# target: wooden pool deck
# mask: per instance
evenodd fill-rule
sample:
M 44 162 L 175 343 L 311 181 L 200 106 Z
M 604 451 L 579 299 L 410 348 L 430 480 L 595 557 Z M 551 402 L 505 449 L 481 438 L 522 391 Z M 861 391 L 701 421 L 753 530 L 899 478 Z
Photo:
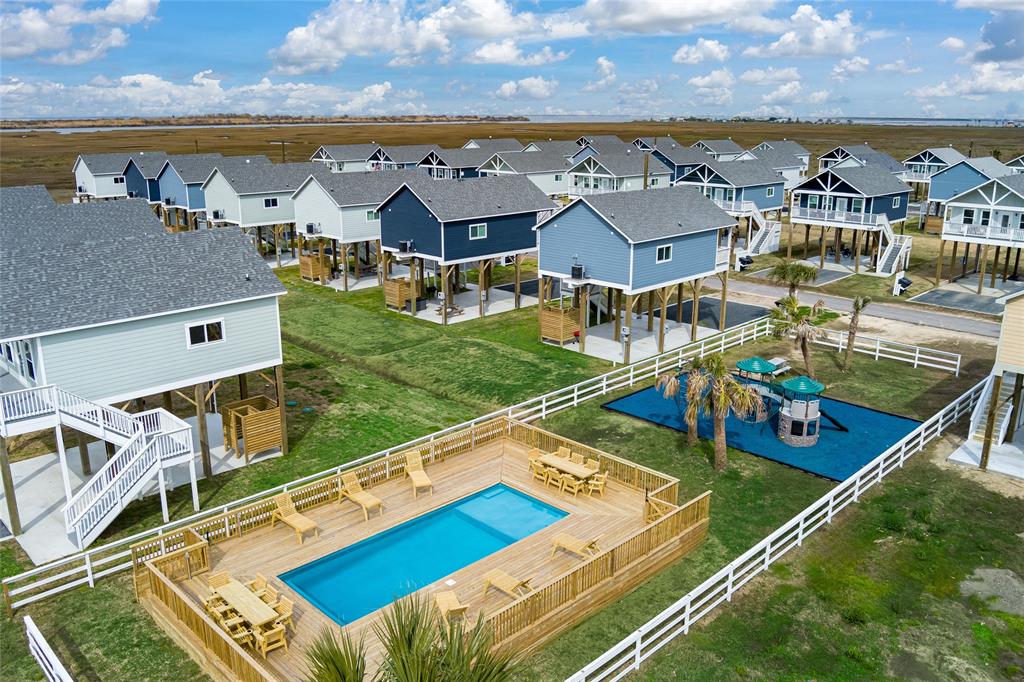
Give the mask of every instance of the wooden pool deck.
M 488 619 L 498 642 L 523 653 L 594 612 L 688 552 L 705 537 L 708 519 L 707 493 L 681 507 L 676 504 L 678 480 L 510 419 L 500 420 L 420 451 L 435 491 L 414 496 L 411 481 L 404 477 L 404 456 L 365 465 L 358 470 L 369 490 L 384 501 L 384 512 L 365 521 L 362 509 L 351 501 L 337 502 L 337 475 L 292 491 L 301 513 L 319 524 L 319 538 L 309 536 L 299 545 L 294 532 L 280 523 L 272 529 L 261 517 L 263 503 L 255 503 L 249 512 L 216 518 L 190 527 L 181 535 L 135 547 L 136 584 L 141 600 L 160 625 L 216 679 L 302 679 L 306 672 L 305 651 L 325 627 L 338 632 L 340 627 L 276 576 L 501 482 L 566 512 L 568 516 L 419 590 L 431 604 L 437 591 L 452 590 L 468 609 L 467 620 Z M 295 605 L 288 651 L 277 649 L 265 659 L 224 640 L 218 628 L 202 614 L 201 600 L 210 595 L 206 580 L 210 571 L 225 571 L 242 582 L 261 574 Z M 534 445 L 550 452 L 562 445 L 599 462 L 610 475 L 603 497 L 564 493 L 531 477 L 527 454 Z M 354 640 L 364 640 L 371 672 L 378 667 L 383 652 L 373 628 L 382 613 L 378 610 L 344 627 Z M 529 578 L 534 591 L 516 600 L 492 588 L 483 595 L 483 575 L 497 567 L 518 578 Z M 561 531 L 583 539 L 599 538 L 599 554 L 586 560 L 561 550 L 552 555 L 552 537 Z M 358 590 L 360 585 L 340 585 L 339 590 Z

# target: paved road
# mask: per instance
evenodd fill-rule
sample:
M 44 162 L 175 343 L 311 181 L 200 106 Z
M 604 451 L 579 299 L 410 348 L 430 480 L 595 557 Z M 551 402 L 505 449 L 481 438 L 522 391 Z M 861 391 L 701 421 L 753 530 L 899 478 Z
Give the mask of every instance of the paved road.
M 929 309 L 881 303 L 873 303 L 866 314 L 881 318 L 994 338 L 998 338 L 1000 326 L 998 323 L 960 315 L 939 312 Z M 729 284 L 730 291 L 779 299 L 787 293 L 785 288 L 767 284 L 752 283 L 745 281 L 731 280 Z M 823 300 L 828 308 L 838 311 L 849 312 L 853 309 L 851 299 L 836 296 L 820 294 L 812 290 L 802 290 L 799 295 L 802 304 L 810 305 L 819 300 Z

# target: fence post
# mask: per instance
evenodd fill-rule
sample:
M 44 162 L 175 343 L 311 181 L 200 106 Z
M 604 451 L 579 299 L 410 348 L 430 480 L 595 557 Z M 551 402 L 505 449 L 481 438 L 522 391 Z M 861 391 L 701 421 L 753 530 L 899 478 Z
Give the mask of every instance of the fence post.
M 880 338 L 876 338 L 875 341 L 875 360 L 878 360 L 880 356 L 880 346 L 881 342 Z
M 94 575 L 92 565 L 92 558 L 91 553 L 86 553 L 85 557 L 85 561 L 86 573 L 88 579 L 88 583 L 90 587 L 95 587 L 95 582 Z
M 918 367 L 920 356 L 920 346 L 915 346 L 915 354 L 913 366 L 916 368 Z
M 635 641 L 633 661 L 632 668 L 638 671 L 641 663 L 642 643 L 642 631 L 638 629 L 638 630 L 634 632 Z

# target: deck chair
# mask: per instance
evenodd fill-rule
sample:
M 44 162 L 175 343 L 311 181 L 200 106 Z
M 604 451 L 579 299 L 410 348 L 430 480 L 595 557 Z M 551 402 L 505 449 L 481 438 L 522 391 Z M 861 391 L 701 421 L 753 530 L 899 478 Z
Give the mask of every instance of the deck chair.
M 596 493 L 600 495 L 603 499 L 603 493 L 606 486 L 608 478 L 608 472 L 596 474 L 587 480 L 587 493 L 592 496 Z
M 266 660 L 268 652 L 278 648 L 283 648 L 287 651 L 288 645 L 285 633 L 285 627 L 279 624 L 262 631 L 254 631 L 256 648 Z
M 600 464 L 598 460 L 591 458 L 587 458 L 585 467 L 593 471 L 598 471 L 600 467 Z
M 419 490 L 426 489 L 433 493 L 432 481 L 423 469 L 422 458 L 418 452 L 410 451 L 405 454 L 406 460 L 406 474 L 411 480 L 415 499 Z
M 557 469 L 552 467 L 546 467 L 545 471 L 546 473 L 546 477 L 545 481 L 546 485 L 552 485 L 560 490 L 561 490 L 562 486 L 561 472 Z
M 462 604 L 455 592 L 446 590 L 438 592 L 435 596 L 435 603 L 440 613 L 443 620 L 450 625 L 452 618 L 464 618 L 468 607 Z
M 240 645 L 254 647 L 255 645 L 255 641 L 254 632 L 248 627 L 243 624 L 237 627 L 228 630 L 234 641 Z
M 527 453 L 529 461 L 533 461 L 539 459 L 543 455 L 542 451 L 538 448 L 532 448 Z
M 273 607 L 278 616 L 274 624 L 280 624 L 290 628 L 294 627 L 292 618 L 294 610 L 294 603 L 288 597 L 281 597 Z
M 278 590 L 273 586 L 268 584 L 263 592 L 260 596 L 260 599 L 265 603 L 273 607 L 278 602 L 279 594 Z
M 490 571 L 483 576 L 484 584 L 482 597 L 485 597 L 489 589 L 492 587 L 514 599 L 516 599 L 533 590 L 529 583 L 532 578 L 522 580 L 515 578 L 501 569 L 495 569 Z
M 571 454 L 571 450 L 567 447 L 561 445 L 556 452 L 556 456 L 563 458 L 569 458 Z
M 586 489 L 586 482 L 577 478 L 571 474 L 566 473 L 561 475 L 561 490 L 564 492 L 572 492 L 574 497 L 575 498 L 581 490 Z
M 319 538 L 319 529 L 317 523 L 296 510 L 290 494 L 282 493 L 273 498 L 277 508 L 271 514 L 271 527 L 275 527 L 277 520 L 294 529 L 300 544 L 303 544 L 304 534 L 311 531 Z
M 221 572 L 211 573 L 207 578 L 207 583 L 211 590 L 213 590 L 226 584 L 229 582 L 230 578 L 229 574 L 225 571 L 219 571 Z
M 531 460 L 529 466 L 532 478 L 539 480 L 542 482 L 546 483 L 547 479 L 547 467 L 538 460 Z
M 565 532 L 560 532 L 552 540 L 553 547 L 551 556 L 553 558 L 559 549 L 578 556 L 584 559 L 592 558 L 600 550 L 597 544 L 600 535 L 589 541 L 580 539 Z
M 575 453 L 570 453 L 570 461 L 574 463 L 583 465 L 585 460 L 581 454 Z
M 253 579 L 245 582 L 244 585 L 257 596 L 262 596 L 268 587 L 268 582 L 265 576 L 258 572 Z
M 369 511 L 377 508 L 382 516 L 383 512 L 383 503 L 381 499 L 368 492 L 364 491 L 356 473 L 352 472 L 342 474 L 342 486 L 339 497 L 339 501 L 347 497 L 361 507 L 364 513 L 364 517 L 368 522 Z

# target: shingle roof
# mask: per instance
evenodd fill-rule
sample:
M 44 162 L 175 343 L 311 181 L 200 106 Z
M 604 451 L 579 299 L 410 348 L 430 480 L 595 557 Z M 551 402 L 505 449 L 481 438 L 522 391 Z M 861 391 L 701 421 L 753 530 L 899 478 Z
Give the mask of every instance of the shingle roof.
M 666 157 L 675 165 L 698 164 L 708 161 L 708 156 L 705 152 L 689 147 L 678 145 L 666 145 L 658 148 L 657 151 Z
M 576 153 L 581 148 L 572 140 L 552 140 L 535 140 L 523 146 L 531 144 L 536 145 L 542 151 L 554 151 L 567 157 Z
M 399 145 L 395 146 L 389 145 L 379 145 L 391 160 L 396 163 L 418 163 L 432 151 L 441 149 L 437 145 L 431 144 L 419 144 L 415 145 Z
M 9 210 L 27 207 L 47 207 L 56 205 L 52 197 L 43 185 L 32 185 L 30 186 L 18 186 L 0 187 L 0 216 Z
M 365 161 L 380 146 L 374 143 L 363 143 L 361 144 L 333 145 L 322 145 L 322 147 L 330 156 L 334 161 Z
M 155 179 L 169 156 L 164 152 L 156 151 L 145 152 L 141 151 L 130 153 L 131 159 L 146 179 Z M 126 160 L 125 166 L 128 165 Z
M 484 148 L 479 148 L 461 149 L 437 149 L 433 150 L 442 161 L 450 168 L 477 168 L 495 154 L 497 150 L 492 150 Z
M 121 174 L 132 155 L 127 152 L 118 152 L 116 153 L 90 154 L 81 154 L 79 157 L 93 175 L 102 175 Z
M 670 147 L 674 145 L 679 147 L 679 143 L 674 140 L 670 135 L 648 137 L 642 136 L 635 139 L 634 144 L 637 140 L 641 141 L 648 146 L 656 149 L 662 146 Z
M 120 201 L 73 204 L 12 203 L 5 201 L 0 205 L 0 241 L 4 251 L 33 250 L 45 245 L 48 249 L 50 243 L 83 244 L 98 240 L 114 240 L 140 234 L 164 234 L 164 227 L 144 199 L 125 199 Z
M 765 140 L 762 144 L 768 145 L 772 150 L 789 153 L 796 156 L 803 155 L 808 155 L 811 153 L 800 144 L 793 141 L 784 139 L 785 140 Z
M 859 167 L 832 168 L 825 172 L 831 171 L 837 176 L 848 183 L 866 196 L 877 196 L 910 191 L 910 187 L 883 167 L 876 165 L 868 165 Z
M 705 163 L 715 172 L 734 186 L 739 187 L 773 184 L 783 182 L 784 178 L 770 165 L 760 160 L 719 162 L 712 160 Z
M 434 179 L 422 175 L 411 177 L 405 184 L 427 207 L 440 220 L 445 222 L 497 215 L 531 212 L 554 209 L 557 205 L 525 175 L 504 175 L 454 180 Z
M 1024 198 L 1024 174 L 1013 174 L 998 178 L 999 182 L 1012 190 Z
M 424 175 L 424 171 L 417 169 L 403 169 L 373 172 L 341 173 L 322 174 L 315 176 L 315 180 L 325 189 L 337 206 L 379 205 L 407 180 Z
M 475 143 L 479 149 L 483 149 L 488 150 L 492 153 L 502 151 L 518 151 L 522 149 L 523 145 L 520 141 L 514 138 L 472 138 L 465 144 Z
M 736 219 L 730 216 L 694 187 L 680 185 L 669 188 L 607 193 L 588 196 L 583 199 L 610 222 L 631 242 L 642 242 L 735 225 Z M 550 222 L 558 222 L 556 215 Z
M 699 140 L 696 144 L 702 144 L 715 153 L 738 153 L 743 151 L 742 147 L 734 141 L 730 139 L 717 139 L 713 140 Z
M 171 155 L 166 160 L 174 169 L 183 182 L 187 184 L 200 183 L 204 182 L 216 166 L 224 157 L 220 153 Z
M 782 151 L 774 149 L 752 149 L 748 152 L 758 160 L 777 170 L 788 168 L 800 168 L 804 165 L 795 155 L 787 151 Z
M 618 177 L 643 175 L 644 169 L 644 158 L 645 154 L 630 145 L 627 149 L 632 151 L 613 153 L 603 153 L 596 157 L 592 157 L 594 161 L 598 162 L 614 176 Z M 664 174 L 672 172 L 665 164 L 652 155 L 649 159 L 648 174 Z M 577 163 L 573 168 L 586 161 L 585 159 Z
M 991 157 L 976 157 L 968 158 L 963 161 L 985 175 L 986 177 L 993 178 L 1001 177 L 1012 174 L 1013 170 L 995 158 Z
M 0 291 L 5 303 L 0 308 L 0 338 L 20 337 L 224 303 L 255 297 L 284 294 L 284 287 L 255 251 L 249 239 L 235 228 L 176 233 L 142 234 L 90 241 L 89 247 L 94 257 L 83 257 L 81 244 L 53 241 L 44 249 L 4 250 L 0 258 Z M 94 256 L 103 253 L 116 254 L 116 261 Z
M 612 135 L 601 135 L 588 138 L 590 141 L 588 145 L 602 155 L 623 153 L 628 149 L 633 151 L 637 151 L 633 145 L 625 142 L 616 136 Z
M 282 164 L 236 161 L 217 164 L 217 169 L 238 194 L 254 194 L 274 192 L 294 191 L 311 175 L 327 175 L 331 173 L 322 164 L 312 164 L 307 162 Z
M 926 152 L 930 153 L 946 164 L 951 165 L 959 161 L 966 159 L 967 157 L 957 150 L 951 147 L 933 147 L 921 151 L 905 160 L 904 163 L 917 156 Z
M 886 169 L 890 172 L 899 172 L 905 170 L 904 165 L 887 153 L 877 151 L 865 143 L 859 145 L 845 145 L 841 147 L 850 155 L 867 165 L 875 165 L 880 166 Z
M 531 173 L 568 170 L 570 164 L 565 155 L 557 150 L 545 149 L 537 152 L 502 152 L 497 155 L 517 173 Z

